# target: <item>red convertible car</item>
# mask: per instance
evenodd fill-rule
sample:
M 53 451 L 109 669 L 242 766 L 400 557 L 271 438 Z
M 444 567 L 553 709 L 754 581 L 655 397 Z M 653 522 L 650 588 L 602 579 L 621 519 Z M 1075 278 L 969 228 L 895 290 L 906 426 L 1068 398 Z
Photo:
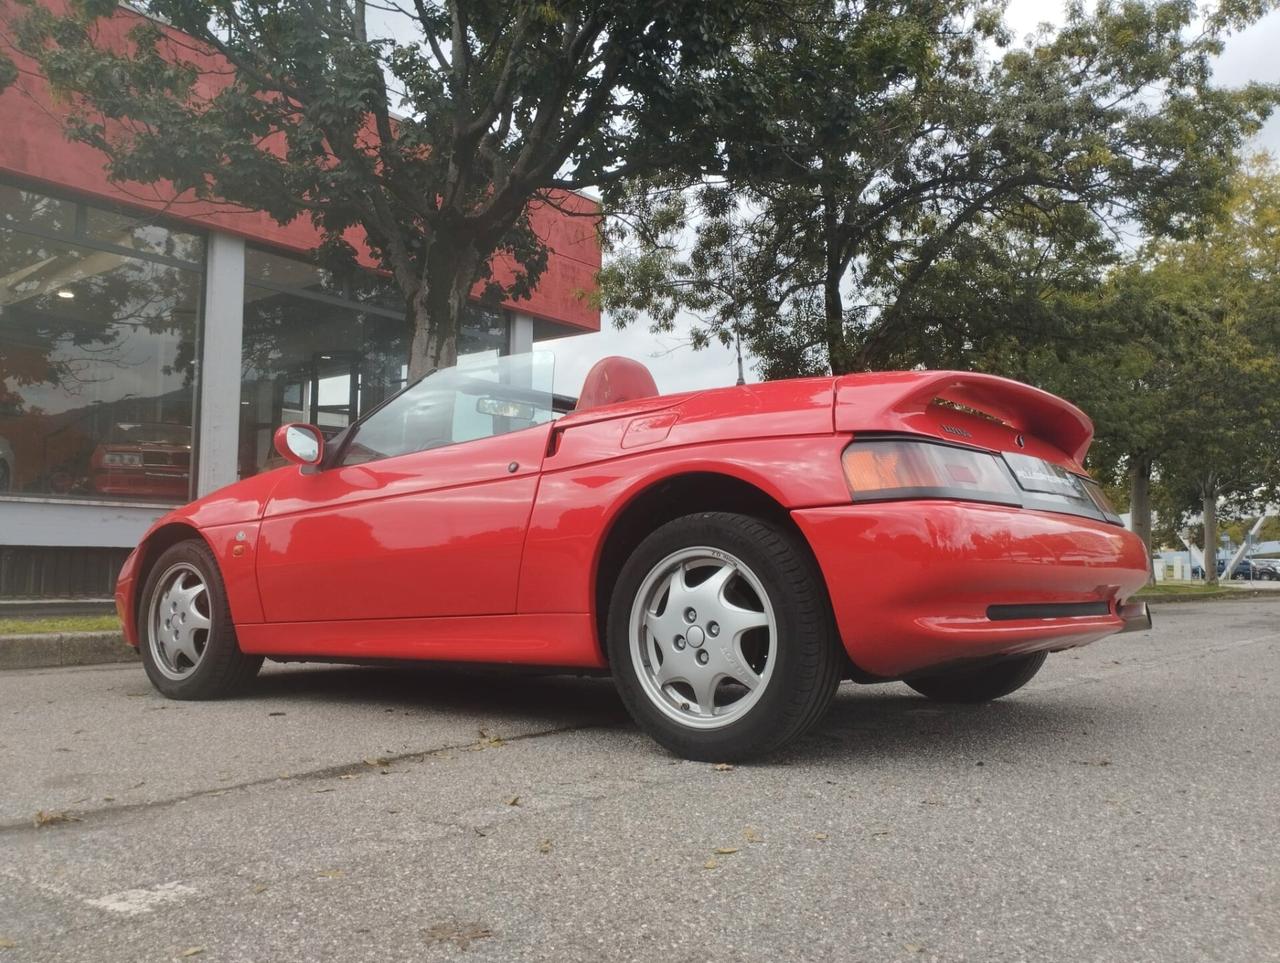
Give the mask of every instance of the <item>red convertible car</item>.
M 357 662 L 411 660 L 517 664 L 610 672 L 635 720 L 662 745 L 691 759 L 734 760 L 775 750 L 818 720 L 844 677 L 863 683 L 900 680 L 932 699 L 971 702 L 1000 698 L 1027 683 L 1051 653 L 1151 624 L 1146 607 L 1129 599 L 1146 582 L 1149 558 L 1081 466 L 1093 428 L 1079 408 L 1036 388 L 987 374 L 923 371 L 821 377 L 662 396 L 644 366 L 623 358 L 605 358 L 592 369 L 577 400 L 553 394 L 541 354 L 437 371 L 398 394 L 327 442 L 312 425 L 286 424 L 275 437 L 287 467 L 246 479 L 168 514 L 149 531 L 122 569 L 115 599 L 130 643 L 141 648 L 147 674 L 162 693 L 181 700 L 217 697 L 247 684 L 265 659 Z

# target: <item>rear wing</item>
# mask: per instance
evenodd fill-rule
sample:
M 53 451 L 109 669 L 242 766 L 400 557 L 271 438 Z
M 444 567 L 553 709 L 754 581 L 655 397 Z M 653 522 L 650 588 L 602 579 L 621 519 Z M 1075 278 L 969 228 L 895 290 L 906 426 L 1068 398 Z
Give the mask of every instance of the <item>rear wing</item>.
M 952 371 L 922 371 L 845 375 L 836 380 L 834 395 L 834 426 L 837 431 L 912 431 L 912 422 L 938 399 L 974 410 L 1001 421 L 1013 429 L 1053 446 L 1078 465 L 1082 462 L 1093 438 L 1093 424 L 1086 414 L 1070 402 L 1035 387 L 1003 377 L 980 373 Z

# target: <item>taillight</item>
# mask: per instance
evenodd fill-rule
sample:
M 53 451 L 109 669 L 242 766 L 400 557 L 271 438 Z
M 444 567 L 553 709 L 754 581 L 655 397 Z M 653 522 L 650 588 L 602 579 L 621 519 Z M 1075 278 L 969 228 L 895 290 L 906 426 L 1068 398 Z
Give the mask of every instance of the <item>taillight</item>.
M 855 501 L 921 498 L 948 498 L 1018 505 L 1021 500 L 1012 479 L 997 457 L 988 453 L 929 442 L 898 439 L 867 439 L 853 442 L 842 455 L 843 470 Z

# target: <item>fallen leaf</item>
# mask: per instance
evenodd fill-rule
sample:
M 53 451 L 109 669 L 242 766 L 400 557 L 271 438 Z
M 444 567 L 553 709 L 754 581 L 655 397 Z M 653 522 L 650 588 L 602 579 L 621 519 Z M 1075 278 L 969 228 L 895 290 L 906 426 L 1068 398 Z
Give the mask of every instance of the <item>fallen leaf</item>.
M 80 817 L 65 811 L 51 811 L 39 810 L 34 816 L 34 824 L 37 828 L 82 821 Z
M 273 711 L 268 713 L 268 717 L 278 717 L 285 716 L 287 713 L 283 711 Z
M 706 870 L 712 870 L 718 868 L 718 862 L 713 858 L 706 861 L 703 868 Z
M 204 952 L 204 948 L 199 946 L 193 946 L 182 951 L 179 955 L 181 957 L 193 957 L 201 954 Z
M 819 832 L 814 834 L 815 840 L 822 841 L 826 841 L 829 837 L 827 833 Z
M 0 937 L 0 949 L 10 949 L 15 948 L 19 945 L 14 941 L 6 938 Z
M 759 843 L 763 841 L 763 838 L 755 828 L 748 826 L 744 832 L 744 838 L 750 843 Z
M 389 759 L 382 757 L 370 757 L 363 760 L 366 765 L 377 768 L 388 767 L 391 763 Z
M 259 883 L 252 888 L 252 892 L 255 894 L 260 894 L 264 892 L 268 889 L 268 885 Z
M 473 942 L 490 938 L 494 935 L 489 928 L 477 923 L 473 922 L 464 924 L 448 923 L 438 923 L 422 931 L 424 937 L 428 942 L 437 943 L 452 943 L 461 950 L 467 950 Z
M 313 790 L 316 794 L 333 792 L 336 790 L 332 787 Z
M 344 774 L 339 776 L 340 779 L 345 780 L 350 780 L 358 778 L 358 774 Z
M 718 847 L 713 851 L 718 855 L 730 855 L 739 852 L 739 847 Z
M 544 839 L 539 842 L 538 848 L 539 852 L 546 854 L 551 852 L 552 846 L 552 841 L 549 839 Z
M 731 771 L 735 768 L 734 765 L 726 763 L 715 764 L 715 770 L 721 772 L 726 772 Z
M 506 800 L 506 805 L 511 806 L 517 806 L 521 805 L 521 797 L 518 795 L 513 795 Z
M 326 878 L 333 879 L 340 878 L 344 875 L 342 870 L 338 869 L 330 869 L 326 870 L 323 870 L 318 873 L 318 878 Z

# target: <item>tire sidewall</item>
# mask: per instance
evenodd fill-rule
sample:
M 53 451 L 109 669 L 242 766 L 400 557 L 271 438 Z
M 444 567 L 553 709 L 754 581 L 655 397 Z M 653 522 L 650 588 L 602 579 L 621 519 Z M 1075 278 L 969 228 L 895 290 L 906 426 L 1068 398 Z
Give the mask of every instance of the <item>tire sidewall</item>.
M 188 540 L 173 545 L 162 553 L 151 568 L 142 593 L 137 617 L 141 657 L 149 679 L 160 692 L 171 698 L 191 698 L 204 689 L 209 677 L 218 672 L 218 664 L 225 648 L 238 649 L 233 628 L 226 617 L 227 608 L 225 593 L 219 569 L 210 551 L 203 542 Z M 171 566 L 180 562 L 190 564 L 198 570 L 207 588 L 211 623 L 205 649 L 196 669 L 179 680 L 171 679 L 157 668 L 151 644 L 150 612 L 153 598 L 161 579 Z
M 782 562 L 744 533 L 719 523 L 713 514 L 702 514 L 682 517 L 659 528 L 641 543 L 622 568 L 613 588 L 607 622 L 607 650 L 617 688 L 629 712 L 659 743 L 686 757 L 714 760 L 736 758 L 750 752 L 752 747 L 772 747 L 777 741 L 777 720 L 787 711 L 795 690 L 800 684 L 798 673 L 801 667 L 799 645 L 831 644 L 825 634 L 816 639 L 812 624 L 804 620 L 786 589 L 794 576 L 787 575 Z M 733 555 L 750 568 L 765 589 L 776 620 L 773 673 L 761 698 L 740 718 L 718 729 L 697 729 L 680 725 L 655 706 L 643 689 L 631 650 L 630 625 L 635 597 L 652 568 L 677 551 L 702 545 Z M 799 553 L 804 551 L 788 537 L 788 550 Z M 812 577 L 812 563 L 806 556 L 807 574 Z M 818 618 L 830 617 L 823 611 Z

